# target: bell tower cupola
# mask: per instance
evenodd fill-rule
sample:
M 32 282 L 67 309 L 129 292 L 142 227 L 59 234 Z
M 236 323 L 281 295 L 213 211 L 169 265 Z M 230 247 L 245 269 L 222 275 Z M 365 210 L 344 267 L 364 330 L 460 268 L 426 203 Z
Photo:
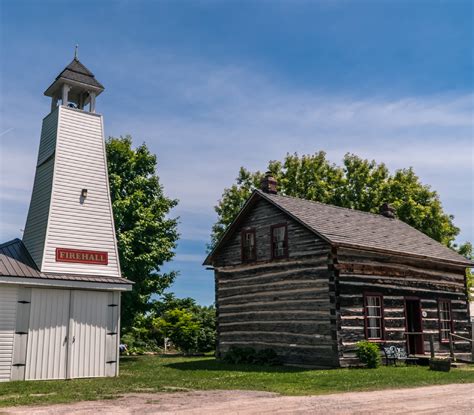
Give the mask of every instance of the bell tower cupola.
M 94 113 L 96 97 L 105 90 L 103 85 L 95 79 L 95 75 L 79 61 L 76 45 L 75 56 L 71 63 L 57 76 L 55 80 L 46 90 L 43 94 L 52 98 L 51 107 L 51 113 L 59 105 L 61 105 L 88 111 Z

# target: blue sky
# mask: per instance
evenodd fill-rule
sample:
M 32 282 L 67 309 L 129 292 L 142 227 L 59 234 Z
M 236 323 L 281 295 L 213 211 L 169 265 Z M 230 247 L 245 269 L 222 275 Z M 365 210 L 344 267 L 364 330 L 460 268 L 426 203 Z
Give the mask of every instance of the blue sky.
M 331 161 L 339 163 L 347 151 L 385 163 L 393 170 L 412 165 L 422 180 L 438 191 L 446 211 L 455 215 L 455 222 L 462 230 L 458 241 L 474 240 L 473 53 L 473 3 L 469 1 L 170 1 L 0 1 L 0 151 L 0 240 L 21 237 L 29 202 L 42 119 L 49 110 L 49 100 L 41 94 L 72 57 L 75 43 L 79 44 L 79 58 L 107 88 L 97 101 L 97 110 L 104 114 L 106 135 L 132 135 L 137 144 L 145 141 L 158 156 L 158 171 L 167 194 L 181 201 L 174 214 L 180 217 L 181 239 L 174 262 L 166 266 L 182 273 L 172 288 L 179 296 L 192 296 L 205 305 L 213 302 L 213 275 L 201 266 L 215 214 L 213 208 L 224 188 L 233 182 L 240 166 L 263 170 L 270 159 L 282 159 L 287 152 L 310 153 L 325 149 Z

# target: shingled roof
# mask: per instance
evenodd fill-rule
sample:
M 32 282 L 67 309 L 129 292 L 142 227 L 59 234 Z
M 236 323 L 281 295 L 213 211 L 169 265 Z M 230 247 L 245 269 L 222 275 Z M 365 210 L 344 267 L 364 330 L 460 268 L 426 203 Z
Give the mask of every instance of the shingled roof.
M 350 247 L 372 251 L 380 251 L 441 261 L 472 267 L 474 263 L 400 220 L 388 218 L 379 214 L 375 214 L 321 203 L 298 198 L 266 193 L 259 190 L 255 190 L 238 216 L 234 224 L 229 227 L 229 232 L 234 227 L 246 210 L 258 199 L 262 198 L 283 211 L 332 245 Z M 212 256 L 226 238 L 225 234 L 221 240 L 205 261 L 208 265 Z
M 0 245 L 0 276 L 29 278 L 36 279 L 59 280 L 97 282 L 103 283 L 126 284 L 133 284 L 133 282 L 121 277 L 106 277 L 91 275 L 68 274 L 58 273 L 45 273 L 40 271 L 32 259 L 28 251 L 22 241 L 18 239 L 13 240 Z
M 71 80 L 79 82 L 99 88 L 104 89 L 103 85 L 95 79 L 94 74 L 89 70 L 75 57 L 72 62 L 60 73 L 56 79 L 62 78 Z
M 104 86 L 100 82 L 96 80 L 94 74 L 87 68 L 75 57 L 70 64 L 66 66 L 56 78 L 54 82 L 48 87 L 44 93 L 47 96 L 54 96 L 63 83 L 67 83 L 72 84 L 89 86 L 91 90 L 95 91 L 96 95 L 98 95 L 104 90 Z

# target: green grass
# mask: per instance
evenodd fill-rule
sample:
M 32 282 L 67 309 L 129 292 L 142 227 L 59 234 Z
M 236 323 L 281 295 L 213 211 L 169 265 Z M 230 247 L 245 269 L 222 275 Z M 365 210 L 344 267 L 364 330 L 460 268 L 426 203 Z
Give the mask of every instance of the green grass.
M 391 388 L 409 387 L 455 383 L 474 383 L 474 369 L 452 369 L 449 373 L 429 371 L 427 367 L 381 367 L 377 369 L 355 369 L 309 370 L 287 367 L 263 367 L 247 365 L 233 365 L 222 363 L 210 357 L 172 357 L 145 356 L 122 358 L 120 378 L 81 379 L 65 381 L 37 381 L 0 383 L 0 407 L 31 404 L 63 403 L 83 400 L 110 399 L 132 392 L 149 392 L 190 390 L 231 389 L 269 391 L 289 395 L 306 395 Z

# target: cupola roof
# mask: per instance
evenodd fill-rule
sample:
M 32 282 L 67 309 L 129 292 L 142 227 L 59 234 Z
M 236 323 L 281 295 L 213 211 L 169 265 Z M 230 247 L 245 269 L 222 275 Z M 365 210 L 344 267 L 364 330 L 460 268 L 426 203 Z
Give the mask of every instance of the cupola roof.
M 75 57 L 70 64 L 66 66 L 44 93 L 47 96 L 52 96 L 56 94 L 61 85 L 65 83 L 84 88 L 93 91 L 98 95 L 104 90 L 104 86 L 100 82 L 96 80 L 94 74 Z

